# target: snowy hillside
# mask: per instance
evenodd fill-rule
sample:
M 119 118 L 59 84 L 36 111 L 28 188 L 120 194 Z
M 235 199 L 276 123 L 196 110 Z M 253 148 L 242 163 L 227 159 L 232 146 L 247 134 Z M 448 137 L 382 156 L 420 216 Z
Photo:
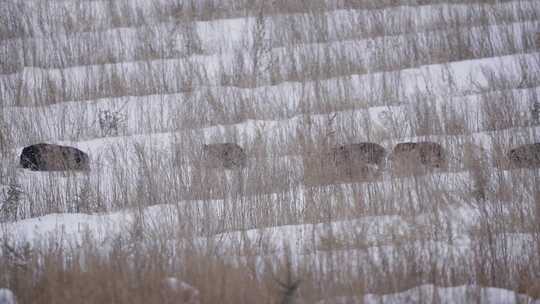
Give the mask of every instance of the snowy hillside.
M 532 0 L 335 0 L 218 1 L 214 0 L 91 0 L 11 0 L 0 3 L 0 212 L 0 288 L 9 288 L 21 303 L 233 303 L 540 303 L 540 166 L 513 167 L 509 151 L 521 145 L 540 143 L 540 1 Z M 359 179 L 338 179 L 327 168 L 314 173 L 314 164 L 333 165 L 324 155 L 338 147 L 363 142 L 376 143 L 386 150 L 379 174 Z M 88 171 L 31 171 L 18 163 L 25 147 L 39 143 L 59 144 L 80 149 L 90 157 Z M 402 172 L 395 145 L 407 142 L 433 142 L 444 150 L 446 166 Z M 210 167 L 204 145 L 236 143 L 247 157 L 243 168 Z M 162 282 L 170 276 L 182 279 L 176 290 Z M 199 299 L 185 296 L 192 288 Z

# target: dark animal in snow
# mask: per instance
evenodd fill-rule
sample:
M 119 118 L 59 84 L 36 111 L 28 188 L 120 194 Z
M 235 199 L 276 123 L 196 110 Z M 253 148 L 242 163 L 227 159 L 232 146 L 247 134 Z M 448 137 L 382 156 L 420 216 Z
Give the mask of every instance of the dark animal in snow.
M 514 148 L 509 151 L 507 156 L 510 162 L 510 165 L 515 168 L 536 168 L 540 167 L 540 143 L 534 143 L 532 144 L 522 145 Z
M 218 144 L 213 144 L 203 145 L 203 165 L 210 168 L 215 168 L 236 169 L 245 167 L 247 162 L 247 156 L 243 149 L 239 145 L 232 143 L 220 143 Z
M 20 165 L 24 168 L 36 171 L 56 171 L 79 170 L 89 170 L 89 158 L 86 153 L 76 148 L 52 144 L 38 143 L 24 148 L 20 156 Z
M 379 166 L 382 166 L 386 157 L 386 151 L 381 145 L 374 143 L 366 142 L 353 144 L 342 145 L 332 149 L 331 154 L 336 165 L 343 165 L 350 166 L 360 162 L 364 164 L 370 164 Z
M 330 184 L 345 182 L 357 182 L 371 180 L 379 176 L 384 166 L 387 152 L 383 147 L 374 143 L 365 142 L 361 143 L 349 144 L 335 147 L 326 152 L 303 156 L 304 176 L 304 182 L 309 185 Z
M 402 167 L 422 165 L 429 168 L 444 168 L 447 166 L 446 153 L 444 149 L 440 144 L 432 142 L 406 142 L 404 143 L 400 143 L 395 146 L 392 152 L 392 161 L 393 167 Z

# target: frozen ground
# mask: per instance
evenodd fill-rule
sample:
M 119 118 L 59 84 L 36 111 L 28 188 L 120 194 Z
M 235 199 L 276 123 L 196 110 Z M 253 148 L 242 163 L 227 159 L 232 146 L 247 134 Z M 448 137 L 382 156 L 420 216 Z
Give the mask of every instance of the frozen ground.
M 50 20 L 39 24 L 40 10 L 30 12 L 36 18 L 0 42 L 0 53 L 10 57 L 9 63 L 0 63 L 0 126 L 7 126 L 11 142 L 7 153 L 0 158 L 0 199 L 8 200 L 14 180 L 23 196 L 19 199 L 19 220 L 0 223 L 1 238 L 6 244 L 46 251 L 51 248 L 83 251 L 91 238 L 105 257 L 121 239 L 145 246 L 161 241 L 169 248 L 211 253 L 234 264 L 253 263 L 261 275 L 269 265 L 289 255 L 296 271 L 307 265 L 324 274 L 357 273 L 374 275 L 365 279 L 370 287 L 381 285 L 375 276 L 412 269 L 422 274 L 452 269 L 461 275 L 485 265 L 474 259 L 486 258 L 490 265 L 533 265 L 539 251 L 535 221 L 538 169 L 509 170 L 498 163 L 508 148 L 539 141 L 538 97 L 540 85 L 539 21 L 540 1 L 504 1 L 487 6 L 474 3 L 390 7 L 380 10 L 334 9 L 315 16 L 311 13 L 272 14 L 262 21 L 269 33 L 256 43 L 259 20 L 254 17 L 186 21 L 180 25 L 158 15 L 143 1 L 128 2 L 129 7 L 146 8 L 129 24 L 113 25 L 105 1 L 78 2 L 57 1 L 40 3 L 43 12 L 51 12 Z M 389 152 L 396 143 L 410 141 L 433 141 L 441 143 L 450 155 L 448 170 L 434 170 L 427 175 L 396 177 L 388 166 L 380 178 L 366 182 L 309 187 L 303 184 L 306 142 L 339 144 L 367 141 L 378 142 Z M 318 303 L 540 303 L 521 292 L 481 286 L 472 275 L 453 287 L 436 287 L 421 280 L 399 292 L 382 295 L 371 292 L 329 298 Z M 90 154 L 92 170 L 88 173 L 30 172 L 14 166 L 23 147 L 40 141 L 74 146 Z M 238 142 L 249 155 L 248 167 L 239 172 L 202 170 L 198 163 L 202 143 Z M 280 79 L 265 69 L 253 83 L 242 83 L 240 76 L 253 75 L 258 43 L 275 62 Z M 448 47 L 437 38 L 468 39 L 470 53 L 452 61 L 438 53 Z M 116 111 L 123 118 L 115 134 L 104 134 L 97 119 L 102 110 Z M 70 29 L 63 22 L 84 9 L 89 12 L 84 26 Z M 479 159 L 466 164 L 466 148 L 472 146 Z M 325 39 L 310 33 L 319 22 L 324 24 Z M 194 35 L 198 37 L 196 51 L 187 47 Z M 0 25 L 0 33 L 9 32 L 14 24 Z M 284 35 L 296 26 L 298 36 Z M 389 19 L 403 21 L 399 24 L 378 22 Z M 0 7 L 11 8 L 11 2 L 0 3 Z M 468 35 L 451 36 L 461 30 Z
M 539 302 L 526 296 L 517 294 L 504 289 L 494 288 L 485 288 L 474 286 L 438 287 L 431 285 L 423 285 L 400 293 L 384 295 L 373 295 L 369 294 L 362 297 L 355 298 L 351 297 L 340 297 L 322 301 L 319 304 L 351 304 L 362 303 L 366 304 L 379 303 L 430 303 L 435 301 L 438 303 L 464 303 L 473 302 L 483 304 L 510 304 L 525 303 L 534 304 Z

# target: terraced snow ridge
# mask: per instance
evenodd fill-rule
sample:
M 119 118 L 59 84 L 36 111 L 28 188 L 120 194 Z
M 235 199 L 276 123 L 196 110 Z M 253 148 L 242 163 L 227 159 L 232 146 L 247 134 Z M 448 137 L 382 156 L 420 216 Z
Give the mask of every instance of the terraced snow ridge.
M 20 303 L 170 303 L 353 303 L 536 303 L 540 297 L 540 169 L 535 164 L 518 169 L 507 155 L 516 146 L 540 143 L 540 0 L 439 0 L 367 1 L 125 0 L 11 0 L 0 3 L 0 287 L 10 288 Z M 76 147 L 90 156 L 90 170 L 41 172 L 24 169 L 18 163 L 23 147 L 41 142 Z M 366 142 L 379 144 L 387 151 L 377 173 L 364 178 L 339 178 L 343 172 L 357 172 L 356 163 L 337 164 L 337 147 Z M 406 142 L 433 142 L 443 148 L 446 165 L 436 168 L 399 160 L 393 146 Z M 247 160 L 242 168 L 208 165 L 204 145 L 233 143 L 242 148 Z M 165 277 L 178 277 L 197 290 L 197 300 L 159 291 Z M 372 163 L 360 170 L 373 170 Z

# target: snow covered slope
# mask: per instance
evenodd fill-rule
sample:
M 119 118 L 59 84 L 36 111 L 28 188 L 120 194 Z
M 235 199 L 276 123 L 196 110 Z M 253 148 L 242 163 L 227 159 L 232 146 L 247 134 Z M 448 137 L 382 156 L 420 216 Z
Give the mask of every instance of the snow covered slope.
M 507 153 L 513 147 L 540 141 L 540 2 L 527 0 L 493 1 L 428 0 L 382 1 L 229 1 L 38 1 L 8 1 L 0 4 L 5 23 L 0 24 L 0 159 L 0 228 L 4 247 L 0 246 L 0 266 L 31 264 L 13 252 L 24 249 L 43 254 L 58 250 L 84 267 L 93 247 L 106 259 L 122 248 L 135 260 L 137 250 L 144 252 L 159 243 L 166 265 L 181 265 L 190 256 L 205 256 L 251 270 L 261 282 L 281 269 L 283 259 L 289 259 L 295 273 L 306 278 L 295 295 L 307 303 L 468 303 L 533 303 L 540 294 L 534 287 L 540 281 L 539 168 L 510 168 Z M 379 143 L 388 153 L 381 175 L 375 178 L 355 181 L 306 184 L 310 156 L 338 145 L 362 142 Z M 74 146 L 90 154 L 90 172 L 33 172 L 20 168 L 17 161 L 24 146 L 41 142 Z M 397 143 L 426 141 L 439 142 L 447 154 L 448 168 L 431 169 L 423 175 L 397 174 L 390 153 Z M 208 169 L 202 161 L 202 145 L 229 142 L 239 144 L 248 156 L 247 166 L 240 170 Z M 16 281 L 14 272 L 7 271 L 0 283 Z M 42 257 L 33 260 L 40 267 L 46 265 Z

